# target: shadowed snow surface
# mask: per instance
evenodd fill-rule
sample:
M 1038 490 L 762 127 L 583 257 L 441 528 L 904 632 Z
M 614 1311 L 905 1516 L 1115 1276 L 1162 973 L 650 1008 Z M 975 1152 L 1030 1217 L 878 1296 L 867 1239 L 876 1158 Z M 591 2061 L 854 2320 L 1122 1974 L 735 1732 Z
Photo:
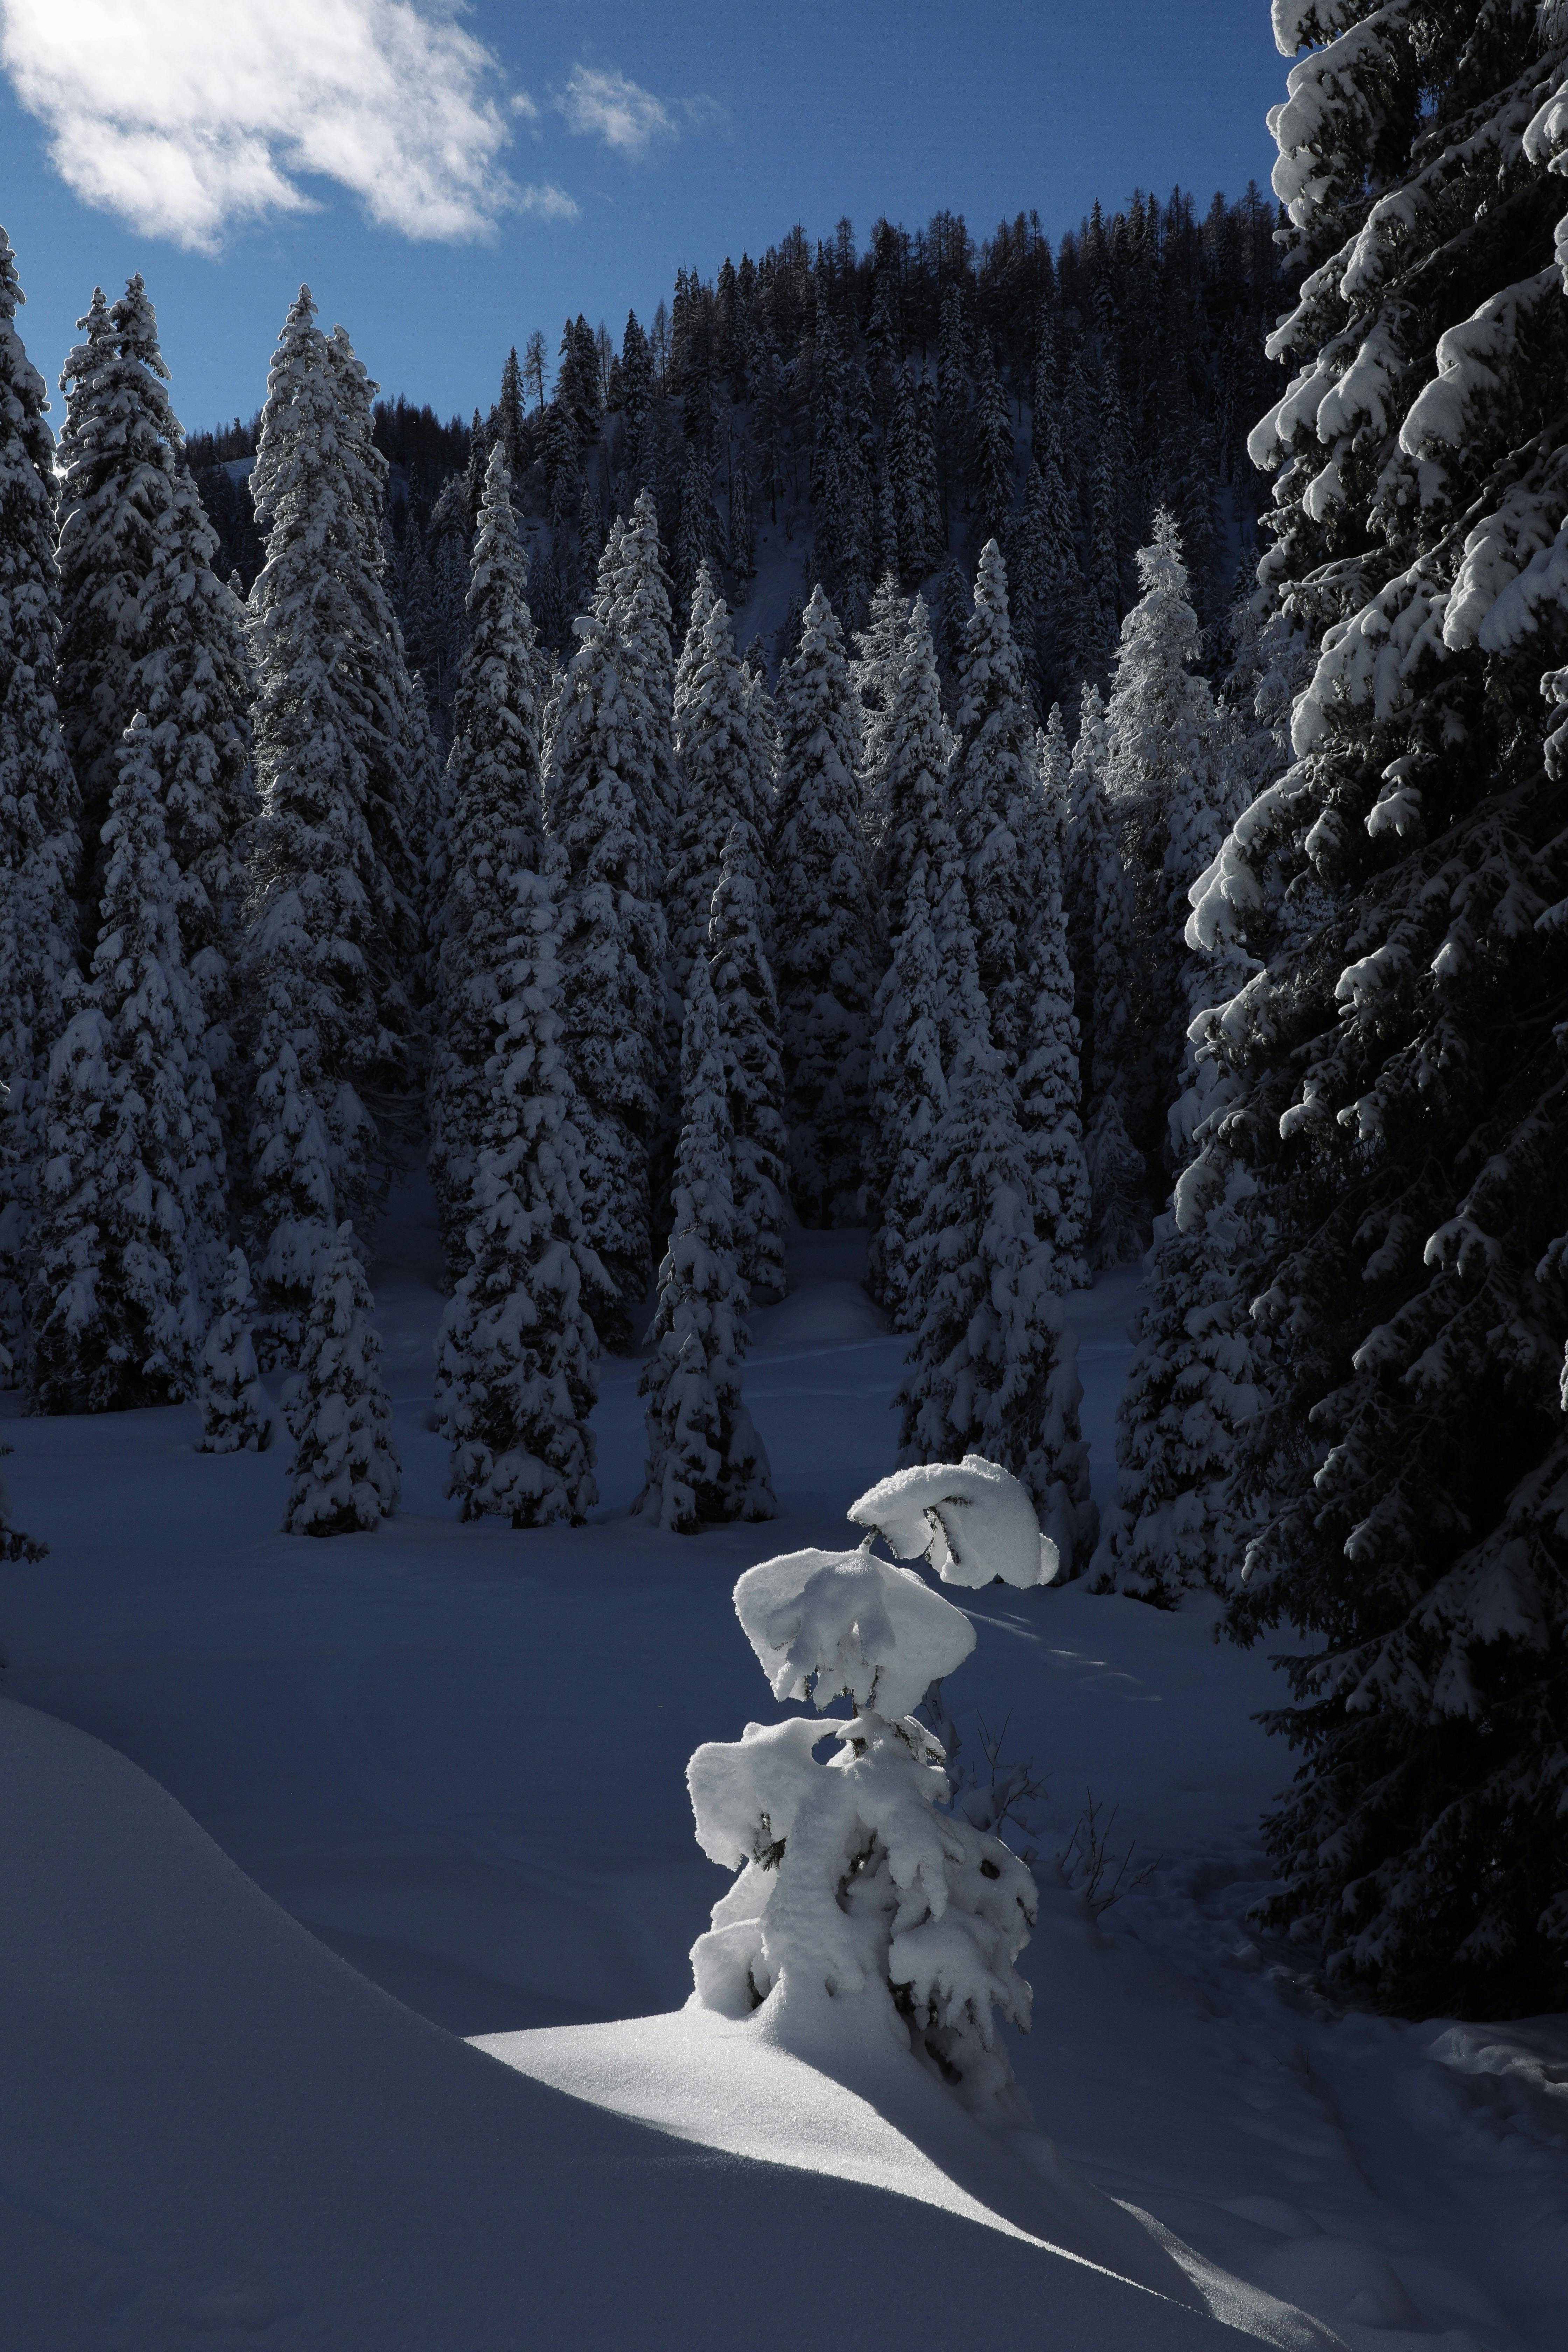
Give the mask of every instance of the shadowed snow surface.
M 772 2050 L 811 2091 L 764 2171 L 763 2077 L 693 2044 L 687 1952 L 729 1879 L 696 1848 L 683 1777 L 692 1749 L 778 1714 L 730 1603 L 735 1579 L 765 1555 L 851 1542 L 847 1505 L 894 1465 L 900 1347 L 859 1289 L 864 1235 L 798 1235 L 790 1298 L 756 1315 L 745 1392 L 773 1460 L 781 1511 L 774 1524 L 679 1539 L 627 1519 L 642 1470 L 636 1361 L 606 1362 L 598 1414 L 601 1507 L 587 1528 L 530 1535 L 455 1522 L 429 1414 L 437 1257 L 428 1194 L 411 1184 L 394 1202 L 373 1276 L 405 1477 L 401 1514 L 377 1534 L 316 1542 L 279 1535 L 288 1454 L 198 1454 L 196 1409 L 36 1422 L 1 1397 L 17 1520 L 53 1547 L 45 1562 L 0 1568 L 0 1631 L 10 1663 L 1 1748 L 4 2343 L 24 2347 L 214 2345 L 794 2344 L 810 2315 L 779 2289 L 781 2248 L 809 2263 L 812 2310 L 877 2345 L 985 2321 L 1073 2347 L 1208 2342 L 1215 2320 L 1037 2246 L 901 2116 Z M 1042 1775 L 1040 1927 L 1020 1964 L 1035 1986 L 1035 2030 L 1014 2052 L 1039 2126 L 1070 2178 L 1146 2212 L 1199 2256 L 1319 2316 L 1355 2352 L 1419 2347 L 1552 2352 L 1568 2341 L 1568 2030 L 1561 2020 L 1489 2028 L 1337 2015 L 1245 1921 L 1266 1876 L 1257 1822 L 1292 1764 L 1251 1718 L 1281 1694 L 1265 1656 L 1214 1643 L 1208 1602 L 1169 1615 L 1069 1587 L 966 1594 L 979 1642 L 946 1693 L 971 1754 L 984 1720 Z M 1097 1495 L 1111 1491 L 1114 1413 L 1138 1278 L 1126 1269 L 1074 1300 Z M 1154 1874 L 1099 1927 L 1054 1872 L 1089 1790 Z M 515 2036 L 504 2069 L 449 2035 Z M 651 2104 L 604 2094 L 616 2074 L 652 2082 Z M 723 2129 L 692 2122 L 700 2081 Z M 62 1727 L 90 1732 L 162 1787 Z M 800 2159 L 827 2141 L 831 2180 Z

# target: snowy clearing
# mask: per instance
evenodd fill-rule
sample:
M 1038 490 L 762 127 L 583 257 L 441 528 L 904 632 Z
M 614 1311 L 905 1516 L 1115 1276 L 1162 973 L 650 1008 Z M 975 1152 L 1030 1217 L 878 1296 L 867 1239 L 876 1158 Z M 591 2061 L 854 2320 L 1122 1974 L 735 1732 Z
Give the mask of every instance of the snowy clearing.
M 1264 1871 L 1258 1821 L 1289 1762 L 1250 1718 L 1279 1694 L 1265 1657 L 1215 1643 L 1206 1603 L 1171 1615 L 1071 1587 L 977 1594 L 977 1646 L 952 1696 L 966 1745 L 1005 1724 L 1005 1752 L 1029 1757 L 1048 1788 L 1036 1840 L 1043 1912 L 1020 1966 L 1035 1986 L 1035 2030 L 1013 2053 L 1037 2122 L 1068 2167 L 1025 2221 L 922 2125 L 710 2017 L 676 2017 L 691 1989 L 687 1953 L 727 1881 L 694 1844 L 683 1772 L 692 1748 L 775 1716 L 729 1596 L 743 1568 L 797 1545 L 847 1543 L 847 1504 L 893 1465 L 889 1401 L 902 1353 L 859 1288 L 859 1235 L 797 1236 L 789 1298 L 757 1316 L 744 1391 L 773 1460 L 779 1520 L 679 1539 L 626 1518 L 643 1464 L 636 1363 L 607 1362 L 598 1415 L 602 1506 L 585 1528 L 530 1534 L 455 1523 L 442 1496 L 446 1447 L 428 1427 L 437 1257 L 428 1195 L 405 1187 L 384 1225 L 374 1282 L 405 1482 L 401 1513 L 375 1535 L 320 1544 L 279 1536 L 288 1453 L 198 1454 L 196 1408 L 29 1422 L 5 1398 L 18 1519 L 51 1543 L 48 1559 L 0 1571 L 9 1697 L 0 1721 L 13 1799 L 1 1841 L 14 2088 L 5 2103 L 5 2263 L 28 2345 L 501 2343 L 525 2299 L 539 2341 L 682 2343 L 795 2341 L 795 2316 L 771 2308 L 759 2249 L 795 2242 L 826 2294 L 875 2286 L 878 2343 L 986 2314 L 1071 2346 L 1186 2346 L 1215 2336 L 1214 2319 L 1026 2242 L 1021 2229 L 1101 2262 L 1074 2178 L 1143 2210 L 1207 2262 L 1261 2289 L 1235 2316 L 1262 2333 L 1279 2302 L 1317 2316 L 1348 2347 L 1554 2347 L 1568 2338 L 1568 2025 L 1415 2026 L 1330 2011 L 1244 1922 Z M 1074 1300 L 1097 1492 L 1104 1496 L 1133 1274 Z M 1054 1870 L 1090 1793 L 1153 1874 L 1099 1925 Z M 26 1709 L 74 1724 L 150 1772 L 208 1838 L 137 1777 Z M 349 1975 L 226 1865 L 208 1840 L 359 1975 Z M 448 2037 L 485 2037 L 508 2074 Z M 1298 2318 L 1271 2341 L 1328 2342 Z

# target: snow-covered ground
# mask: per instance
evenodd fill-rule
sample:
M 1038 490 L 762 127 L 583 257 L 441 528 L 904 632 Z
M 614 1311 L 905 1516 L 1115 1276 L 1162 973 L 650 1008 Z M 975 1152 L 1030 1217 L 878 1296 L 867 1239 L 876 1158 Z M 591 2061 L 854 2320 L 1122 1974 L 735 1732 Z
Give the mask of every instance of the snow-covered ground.
M 441 1494 L 445 1450 L 428 1424 L 437 1254 L 428 1199 L 409 1186 L 386 1220 L 375 1282 L 405 1480 L 401 1515 L 377 1535 L 318 1543 L 279 1536 L 286 1455 L 199 1455 L 194 1408 L 89 1420 L 6 1421 L 17 1520 L 53 1547 L 46 1562 L 0 1570 L 7 1708 L 0 1709 L 0 2258 L 26 2346 L 511 2344 L 524 2306 L 542 2344 L 793 2342 L 814 2310 L 879 2346 L 974 2312 L 1075 2347 L 1217 2342 L 1214 2319 L 1039 2248 L 883 2113 L 778 2053 L 726 2055 L 738 2030 L 669 2019 L 690 1990 L 686 1953 L 728 1880 L 698 1852 L 683 1779 L 690 1750 L 774 1712 L 729 1599 L 741 1570 L 771 1551 L 847 1540 L 846 1505 L 891 1465 L 900 1350 L 859 1288 L 857 1236 L 799 1236 L 790 1298 L 756 1317 L 746 1396 L 772 1454 L 781 1519 L 683 1540 L 627 1520 L 642 1451 L 635 1363 L 608 1363 L 598 1416 L 602 1507 L 586 1528 L 539 1536 L 456 1524 Z M 972 1752 L 983 1720 L 1042 1775 L 1040 1927 L 1022 1963 L 1036 1990 L 1036 2029 L 1016 2054 L 1040 2128 L 1090 2185 L 1146 2211 L 1205 2260 L 1328 2323 L 1352 2349 L 1439 2344 L 1553 2352 L 1568 2341 L 1568 2022 L 1418 2026 L 1330 2011 L 1243 1917 L 1264 1874 L 1257 1822 L 1291 1762 L 1252 1718 L 1279 1694 L 1266 1658 L 1215 1643 L 1206 1605 L 1167 1617 L 1123 1600 L 996 1588 L 972 1610 L 980 1641 L 948 1693 Z M 1105 1495 L 1134 1275 L 1075 1301 L 1098 1492 Z M 1098 1927 L 1053 1870 L 1091 1793 L 1153 1874 Z M 143 1767 L 223 1853 L 136 1774 L 26 1710 L 62 1718 Z M 900 2287 L 855 2318 L 837 2290 L 868 2265 Z M 510 2058 L 504 2070 L 420 2019 Z

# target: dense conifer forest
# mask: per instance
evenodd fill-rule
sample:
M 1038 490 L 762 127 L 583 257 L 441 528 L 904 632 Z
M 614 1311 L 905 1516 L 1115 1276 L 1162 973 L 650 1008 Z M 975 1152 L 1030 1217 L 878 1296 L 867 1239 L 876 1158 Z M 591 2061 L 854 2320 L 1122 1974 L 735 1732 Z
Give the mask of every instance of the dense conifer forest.
M 325 1538 L 390 1517 L 400 1492 L 363 1250 L 395 1170 L 427 1153 L 451 1287 L 435 1393 L 460 1515 L 579 1524 L 597 1499 L 593 1411 L 602 1356 L 647 1347 L 645 1518 L 679 1533 L 774 1513 L 771 1465 L 743 1392 L 751 1311 L 782 1296 L 788 1230 L 868 1227 L 872 1292 L 909 1346 L 898 1413 L 906 1465 L 984 1456 L 1022 1481 L 1068 1576 L 1164 1610 L 1212 1591 L 1233 1638 L 1285 1642 L 1298 1776 L 1268 1826 L 1278 1882 L 1266 1915 L 1341 1994 L 1403 2013 L 1524 2014 L 1568 1996 L 1568 887 L 1564 359 L 1563 12 L 1276 5 L 1304 52 L 1277 121 L 1281 201 L 1139 197 L 1053 243 L 1026 214 L 979 242 L 954 215 L 680 269 L 650 319 L 523 334 L 467 424 L 387 397 L 301 288 L 251 422 L 184 433 L 143 279 L 85 307 L 52 431 L 10 246 L 0 236 L 0 1339 L 32 1412 L 100 1412 L 199 1396 L 212 1446 L 266 1444 L 258 1374 L 291 1371 L 289 1528 Z M 1091 1501 L 1068 1296 L 1147 1253 L 1147 1290 L 1119 1422 L 1117 1500 Z

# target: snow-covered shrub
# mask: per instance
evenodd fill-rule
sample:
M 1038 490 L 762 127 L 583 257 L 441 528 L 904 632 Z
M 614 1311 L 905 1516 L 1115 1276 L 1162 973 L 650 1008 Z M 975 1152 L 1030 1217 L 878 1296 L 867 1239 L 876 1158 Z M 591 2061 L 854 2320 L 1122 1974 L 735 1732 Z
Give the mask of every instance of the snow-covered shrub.
M 207 1333 L 197 1386 L 203 1429 L 198 1450 L 222 1453 L 250 1448 L 265 1450 L 272 1435 L 271 1410 L 258 1377 L 252 1335 L 257 1311 L 247 1262 L 238 1247 L 229 1250 L 221 1306 Z
M 930 1686 L 960 1665 L 975 1645 L 972 1622 L 910 1569 L 873 1555 L 879 1525 L 903 1549 L 938 1551 L 949 1580 L 967 1580 L 989 1562 L 1005 1562 L 1019 1583 L 1039 1580 L 1041 1540 L 1030 1513 L 1030 1546 L 1022 1544 L 1019 1514 L 1028 1496 L 1005 1472 L 976 1458 L 905 1474 L 859 1499 L 850 1516 L 874 1526 L 859 1551 L 799 1550 L 750 1569 L 735 1587 L 735 1609 L 777 1700 L 810 1700 L 820 1710 L 847 1696 L 855 1712 L 825 1723 L 797 1716 L 698 1749 L 688 1770 L 699 1843 L 711 1859 L 741 1874 L 691 1953 L 699 2004 L 738 2020 L 764 2008 L 808 2019 L 816 2002 L 859 2000 L 866 2034 L 932 2065 L 973 2112 L 992 2122 L 1027 2122 L 1027 2109 L 996 2028 L 997 2014 L 1026 2030 L 1032 1996 L 1015 1966 L 1037 1917 L 1037 1891 L 1026 1867 L 1005 1843 L 953 1810 L 942 1746 L 912 1712 Z M 966 1513 L 963 1541 L 951 1545 L 944 1528 Z M 814 1752 L 830 1738 L 836 1750 L 825 1763 Z
M 316 1274 L 302 1350 L 300 1386 L 288 1412 L 296 1447 L 283 1531 L 321 1537 L 374 1528 L 396 1507 L 401 1471 L 390 1438 L 391 1410 L 380 1372 L 381 1339 L 366 1319 L 372 1304 L 350 1223 L 344 1222 L 323 1255 Z

